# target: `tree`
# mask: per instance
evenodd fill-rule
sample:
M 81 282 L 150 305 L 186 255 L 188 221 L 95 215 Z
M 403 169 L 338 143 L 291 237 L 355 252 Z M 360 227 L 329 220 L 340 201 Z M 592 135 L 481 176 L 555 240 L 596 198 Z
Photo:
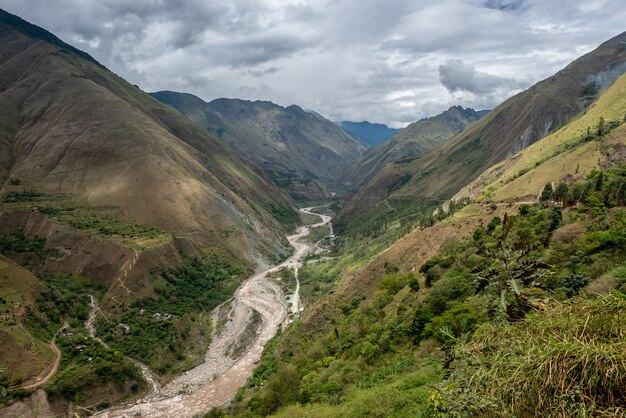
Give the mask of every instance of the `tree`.
M 262 416 L 270 415 L 282 406 L 297 402 L 300 396 L 300 375 L 297 369 L 290 365 L 286 364 L 281 367 L 268 381 L 261 404 L 260 412 Z
M 546 184 L 541 193 L 540 197 L 540 201 L 545 202 L 553 199 L 553 188 L 551 183 L 547 183 L 549 184 Z
M 607 129 L 605 119 L 602 117 L 600 117 L 600 118 L 597 125 L 596 131 L 598 136 L 600 137 L 607 133 Z
M 554 200 L 564 205 L 567 200 L 568 195 L 569 193 L 569 189 L 566 183 L 559 183 L 554 192 L 553 197 Z

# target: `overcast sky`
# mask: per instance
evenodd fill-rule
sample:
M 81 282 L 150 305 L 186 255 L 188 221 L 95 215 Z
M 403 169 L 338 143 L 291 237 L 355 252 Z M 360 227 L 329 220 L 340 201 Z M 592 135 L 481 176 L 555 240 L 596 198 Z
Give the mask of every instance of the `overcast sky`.
M 492 108 L 506 98 L 551 75 L 579 56 L 626 29 L 626 6 L 622 0 L 194 0 L 1 0 L 0 7 L 49 30 L 67 42 L 88 52 L 104 65 L 146 91 L 171 90 L 193 93 L 208 101 L 220 97 L 269 100 L 282 105 L 297 104 L 306 109 L 314 110 L 333 120 L 365 120 L 384 123 L 397 127 L 439 113 L 452 105 L 472 106 L 476 109 Z

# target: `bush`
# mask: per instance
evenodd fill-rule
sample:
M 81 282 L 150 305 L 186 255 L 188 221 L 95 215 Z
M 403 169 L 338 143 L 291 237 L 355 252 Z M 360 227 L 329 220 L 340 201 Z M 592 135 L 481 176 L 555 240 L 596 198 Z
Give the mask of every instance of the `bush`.
M 430 322 L 424 327 L 424 336 L 434 336 L 441 344 L 451 342 L 450 332 L 455 337 L 460 337 L 461 335 L 473 332 L 479 324 L 479 317 L 471 306 L 464 304 L 459 304 L 444 312 L 441 316 L 433 317 Z
M 587 275 L 583 274 L 574 273 L 569 275 L 564 278 L 563 282 L 563 286 L 568 297 L 572 297 L 578 294 L 581 289 L 589 284 L 590 279 Z

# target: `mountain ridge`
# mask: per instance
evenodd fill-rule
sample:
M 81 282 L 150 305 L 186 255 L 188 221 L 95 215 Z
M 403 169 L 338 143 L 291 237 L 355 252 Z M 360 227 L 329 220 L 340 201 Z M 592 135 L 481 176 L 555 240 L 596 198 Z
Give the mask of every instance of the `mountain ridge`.
M 339 127 L 316 113 L 303 110 L 300 106 L 292 105 L 285 107 L 266 101 L 255 101 L 221 98 L 206 102 L 194 95 L 169 91 L 153 92 L 152 96 L 171 106 L 217 136 L 243 157 L 259 166 L 279 185 L 297 196 L 300 191 L 314 180 L 321 181 L 320 188 L 334 179 L 346 165 L 364 151 L 364 147 L 347 134 Z
M 577 59 L 555 74 L 503 102 L 472 126 L 431 151 L 420 155 L 412 160 L 393 163 L 387 166 L 352 198 L 340 212 L 336 219 L 339 231 L 355 219 L 360 219 L 368 213 L 388 213 L 387 217 L 393 217 L 393 208 L 408 200 L 421 199 L 433 206 L 451 197 L 464 186 L 476 178 L 482 171 L 531 144 L 568 121 L 586 109 L 603 90 L 626 70 L 626 31 L 600 45 L 594 50 Z M 402 184 L 398 184 L 398 179 L 403 179 Z
M 27 269 L 29 278 L 40 283 L 29 304 L 14 298 L 10 280 L 0 279 L 0 300 L 4 312 L 0 330 L 11 335 L 13 340 L 32 341 L 34 347 L 49 347 L 56 337 L 64 356 L 59 371 L 47 387 L 57 395 L 60 409 L 67 410 L 62 401 L 80 396 L 84 402 L 116 402 L 146 387 L 140 369 L 128 358 L 138 346 L 144 352 L 142 359 L 166 378 L 203 360 L 210 333 L 210 315 L 203 311 L 227 299 L 247 273 L 287 257 L 291 250 L 284 236 L 299 219 L 291 199 L 274 185 L 262 170 L 242 159 L 226 145 L 189 120 L 95 62 L 59 43 L 43 29 L 23 31 L 24 23 L 0 13 L 0 242 L 2 253 L 23 268 L 9 268 L 11 280 Z M 144 334 L 131 346 L 116 345 L 117 353 L 90 338 L 84 324 L 90 309 L 90 295 L 97 301 L 107 321 L 119 321 L 124 315 L 134 320 L 133 329 Z M 169 309 L 165 335 L 149 331 L 154 324 L 149 315 L 138 315 L 142 305 L 151 315 Z M 26 349 L 0 352 L 3 363 L 6 356 L 38 357 L 33 362 L 44 368 L 50 349 L 27 353 Z M 37 378 L 38 370 L 24 366 L 0 377 L 31 382 Z M 98 367 L 115 368 L 116 373 L 97 373 L 87 354 L 99 359 Z M 172 300 L 190 307 L 184 312 L 171 310 Z M 113 346 L 120 343 L 113 335 L 100 336 Z M 76 344 L 88 344 L 88 353 L 72 350 Z M 111 391 L 102 390 L 126 378 Z M 196 282 L 200 289 L 188 290 Z
M 482 117 L 487 111 L 476 111 L 470 108 L 465 109 L 460 106 L 453 106 L 440 114 L 427 118 L 422 119 L 409 125 L 381 144 L 368 150 L 354 161 L 349 166 L 334 183 L 336 187 L 355 191 L 361 188 L 388 164 L 406 159 L 413 158 L 438 146 Z

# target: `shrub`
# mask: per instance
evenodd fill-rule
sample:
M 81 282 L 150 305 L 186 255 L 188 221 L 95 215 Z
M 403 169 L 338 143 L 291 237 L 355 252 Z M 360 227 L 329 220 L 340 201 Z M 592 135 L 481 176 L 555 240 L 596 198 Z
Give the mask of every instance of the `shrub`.
M 464 334 L 473 332 L 479 324 L 479 320 L 478 316 L 472 307 L 466 304 L 459 304 L 444 312 L 441 316 L 433 317 L 430 322 L 425 326 L 424 333 L 425 336 L 433 336 L 441 343 L 446 343 L 451 341 L 450 333 L 455 337 L 459 337 Z
M 578 294 L 581 289 L 589 284 L 590 280 L 588 276 L 584 274 L 575 273 L 569 275 L 564 278 L 563 282 L 563 286 L 568 297 L 572 297 Z

